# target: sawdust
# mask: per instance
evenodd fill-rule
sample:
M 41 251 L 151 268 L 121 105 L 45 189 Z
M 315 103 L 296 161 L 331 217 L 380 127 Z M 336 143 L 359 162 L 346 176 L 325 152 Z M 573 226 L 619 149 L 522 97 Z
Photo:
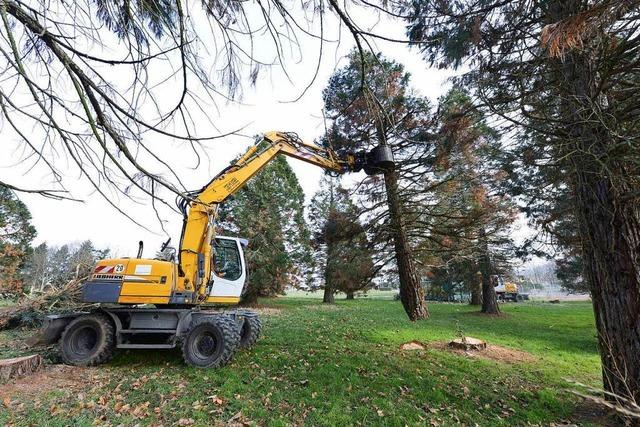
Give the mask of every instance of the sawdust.
M 510 364 L 532 362 L 536 360 L 534 356 L 529 353 L 520 350 L 494 345 L 488 344 L 486 349 L 477 351 L 473 350 L 466 351 L 458 349 L 452 348 L 445 342 L 437 342 L 435 343 L 429 344 L 429 348 L 453 353 L 463 357 L 491 360 Z
M 80 390 L 86 388 L 91 382 L 92 373 L 95 372 L 95 368 L 86 368 L 63 365 L 51 365 L 45 367 L 42 371 L 35 374 L 9 381 L 0 388 L 0 402 L 8 402 L 14 399 L 18 399 L 21 401 L 31 400 L 52 391 L 59 390 L 67 390 L 71 391 Z

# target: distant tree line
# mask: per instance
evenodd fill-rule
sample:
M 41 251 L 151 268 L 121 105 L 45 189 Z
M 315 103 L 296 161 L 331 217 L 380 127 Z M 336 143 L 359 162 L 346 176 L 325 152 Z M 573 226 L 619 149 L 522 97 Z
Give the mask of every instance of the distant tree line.
M 31 215 L 25 204 L 19 200 L 13 190 L 0 185 L 0 295 L 17 296 L 26 293 L 42 292 L 52 288 L 57 288 L 65 284 L 70 280 L 84 278 L 90 274 L 97 260 L 107 257 L 110 249 L 97 249 L 92 242 L 88 240 L 83 242 L 66 244 L 59 247 L 49 246 L 44 242 L 35 247 L 31 246 L 36 234 L 36 229 L 31 223 Z
M 91 274 L 97 261 L 109 256 L 110 249 L 96 249 L 90 239 L 77 244 L 66 244 L 59 247 L 49 246 L 43 243 L 34 248 L 26 261 L 22 274 L 25 290 L 32 293 L 45 291 L 49 288 L 59 288 L 71 280 L 85 278 Z

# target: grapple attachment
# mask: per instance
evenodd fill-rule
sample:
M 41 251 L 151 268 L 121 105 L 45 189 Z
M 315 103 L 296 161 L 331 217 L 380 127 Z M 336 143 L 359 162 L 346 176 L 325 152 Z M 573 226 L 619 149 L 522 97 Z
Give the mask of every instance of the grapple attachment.
M 364 170 L 367 175 L 374 175 L 390 171 L 394 169 L 395 163 L 392 152 L 390 147 L 386 145 L 378 145 L 366 154 Z

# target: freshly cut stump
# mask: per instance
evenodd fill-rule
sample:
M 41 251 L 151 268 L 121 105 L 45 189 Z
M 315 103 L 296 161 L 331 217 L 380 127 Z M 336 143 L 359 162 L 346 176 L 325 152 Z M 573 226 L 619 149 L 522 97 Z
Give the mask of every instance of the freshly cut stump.
M 35 373 L 41 370 L 44 365 L 42 357 L 39 355 L 31 355 L 20 357 L 0 360 L 0 383 L 3 383 L 13 378 L 21 377 Z
M 463 337 L 454 340 L 449 343 L 449 347 L 466 351 L 473 350 L 483 350 L 487 348 L 487 344 L 483 341 L 475 338 L 469 337 Z
M 400 349 L 403 350 L 424 350 L 425 346 L 421 343 L 415 340 L 401 344 Z

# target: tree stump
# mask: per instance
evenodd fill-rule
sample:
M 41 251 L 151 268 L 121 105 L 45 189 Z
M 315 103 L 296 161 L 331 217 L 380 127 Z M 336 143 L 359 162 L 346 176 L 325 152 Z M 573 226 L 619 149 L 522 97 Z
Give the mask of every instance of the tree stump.
M 464 337 L 453 340 L 449 343 L 449 347 L 466 351 L 473 350 L 478 350 L 478 351 L 486 349 L 487 345 L 484 341 L 475 338 L 469 337 Z
M 400 349 L 405 350 L 424 350 L 425 346 L 421 343 L 415 340 L 401 344 Z
M 39 355 L 31 355 L 20 357 L 0 360 L 0 383 L 4 383 L 10 379 L 24 376 L 32 374 L 41 370 L 44 365 L 42 357 Z

